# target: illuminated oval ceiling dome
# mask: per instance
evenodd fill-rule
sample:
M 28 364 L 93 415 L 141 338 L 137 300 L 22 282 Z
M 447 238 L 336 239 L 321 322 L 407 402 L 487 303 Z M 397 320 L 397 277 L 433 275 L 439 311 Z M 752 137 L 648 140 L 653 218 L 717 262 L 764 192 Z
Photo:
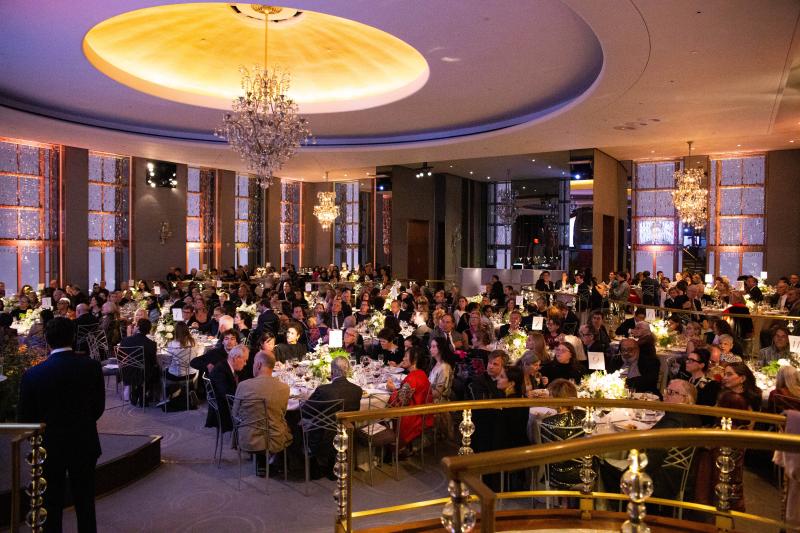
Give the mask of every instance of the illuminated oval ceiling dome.
M 228 110 L 232 100 L 241 93 L 239 66 L 264 65 L 265 17 L 250 4 L 192 3 L 145 8 L 117 15 L 94 26 L 84 37 L 82 50 L 94 67 L 118 82 L 148 94 L 183 103 Z M 328 113 L 365 109 L 394 102 L 412 94 L 425 85 L 429 75 L 428 65 L 424 57 L 410 45 L 382 30 L 351 20 L 321 13 L 284 7 L 277 13 L 269 15 L 268 42 L 268 65 L 289 72 L 291 76 L 290 96 L 298 103 L 302 113 Z

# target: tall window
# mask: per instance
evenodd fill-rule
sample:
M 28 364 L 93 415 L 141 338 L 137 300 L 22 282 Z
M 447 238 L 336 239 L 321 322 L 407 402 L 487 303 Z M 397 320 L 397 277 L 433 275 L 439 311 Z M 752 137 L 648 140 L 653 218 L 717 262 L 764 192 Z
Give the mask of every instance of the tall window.
M 493 183 L 488 185 L 488 215 L 487 219 L 488 223 L 487 242 L 487 266 L 493 266 L 496 268 L 511 268 L 511 237 L 512 231 L 511 226 L 507 226 L 500 223 L 497 214 L 497 205 L 500 203 L 501 193 L 510 190 L 511 184 L 507 182 L 505 183 Z
M 38 285 L 58 276 L 58 250 L 59 222 L 58 218 L 59 152 L 54 146 L 0 141 L 0 281 L 5 283 L 7 294 L 17 292 L 20 287 L 27 284 L 36 289 Z
M 351 269 L 360 263 L 360 204 L 359 200 L 360 192 L 360 185 L 357 181 L 348 183 L 335 183 L 336 200 L 340 208 L 340 215 L 334 223 L 334 263 L 338 265 L 346 262 Z
M 263 195 L 262 190 L 257 181 L 246 174 L 237 174 L 235 194 L 235 235 L 236 255 L 235 260 L 236 266 L 257 265 L 262 262 L 262 209 Z
M 709 184 L 710 207 L 709 212 L 713 214 L 709 224 L 708 270 L 716 275 L 725 275 L 732 281 L 741 275 L 752 275 L 759 276 L 764 269 L 765 217 L 765 156 L 758 155 L 750 157 L 712 160 Z
M 199 269 L 217 267 L 215 257 L 216 229 L 217 182 L 215 170 L 209 169 L 189 167 L 188 172 L 187 207 L 187 272 L 194 268 Z
M 668 162 L 640 163 L 636 165 L 633 196 L 633 241 L 634 271 L 663 271 L 666 276 L 671 277 L 679 267 L 678 238 L 679 224 L 670 192 L 674 189 L 674 172 L 680 168 L 680 163 L 675 161 Z
M 281 265 L 292 264 L 299 268 L 302 259 L 301 252 L 301 227 L 302 197 L 302 183 L 290 181 L 281 181 L 280 241 Z
M 89 283 L 89 289 L 92 284 L 104 281 L 109 289 L 117 287 L 119 282 L 128 280 L 130 275 L 129 237 L 130 213 L 130 158 L 95 152 L 89 152 L 88 194 Z

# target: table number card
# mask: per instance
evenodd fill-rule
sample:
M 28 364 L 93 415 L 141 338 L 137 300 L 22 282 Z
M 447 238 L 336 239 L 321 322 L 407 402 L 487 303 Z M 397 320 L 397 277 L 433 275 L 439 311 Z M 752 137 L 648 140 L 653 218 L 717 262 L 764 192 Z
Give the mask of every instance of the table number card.
M 312 284 L 310 283 L 306 283 L 305 286 L 305 292 L 312 292 Z
M 41 300 L 41 308 L 44 309 L 52 309 L 52 299 L 49 297 L 43 297 Z
M 221 280 L 217 280 L 215 281 L 215 285 L 217 288 L 221 288 L 222 286 L 222 282 Z
M 337 330 L 331 329 L 329 332 L 329 348 L 341 348 L 343 345 L 343 331 L 336 329 Z
M 736 281 L 735 284 L 735 290 L 740 291 L 744 291 L 745 289 L 744 285 L 744 281 Z
M 654 309 L 650 308 L 646 309 L 646 321 L 651 323 L 655 321 L 656 319 L 656 310 Z
M 153 289 L 153 293 L 156 295 L 160 295 L 161 293 L 161 287 L 159 286 L 154 286 Z
M 543 329 L 544 321 L 544 317 L 538 316 L 534 317 L 533 316 L 532 325 L 532 330 L 535 331 L 540 331 Z
M 522 307 L 524 306 L 524 299 L 522 295 L 517 295 L 516 298 L 516 306 L 521 308 Z
M 170 311 L 172 311 L 172 315 L 174 320 L 177 321 L 183 321 L 184 319 L 183 315 L 182 310 L 181 308 L 174 308 Z
M 131 279 L 129 280 L 128 281 L 128 287 L 132 289 L 135 287 L 135 280 Z
M 790 335 L 789 337 L 790 351 L 791 353 L 800 354 L 800 336 L 796 336 Z
M 605 371 L 605 357 L 603 352 L 593 352 L 589 351 L 588 354 L 589 368 L 592 370 L 601 370 Z
M 269 262 L 268 261 L 265 265 L 266 268 L 270 268 L 271 267 L 271 263 Z
M 206 271 L 208 270 L 207 265 L 208 264 L 202 264 L 201 269 L 202 271 Z

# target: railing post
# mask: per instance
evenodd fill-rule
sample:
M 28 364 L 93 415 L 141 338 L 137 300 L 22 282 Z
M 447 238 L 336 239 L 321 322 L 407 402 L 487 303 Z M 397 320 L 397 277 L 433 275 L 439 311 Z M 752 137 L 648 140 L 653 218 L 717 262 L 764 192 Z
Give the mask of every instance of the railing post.
M 348 434 L 347 429 L 344 424 L 340 422 L 333 443 L 334 449 L 337 451 L 334 472 L 337 478 L 337 487 L 334 496 L 337 503 L 337 527 L 346 532 L 351 530 L 349 510 L 349 493 L 350 483 L 348 453 Z
M 587 520 L 591 520 L 591 512 L 594 508 L 594 502 L 591 496 L 597 475 L 593 468 L 593 455 L 589 454 L 582 457 L 582 466 L 579 473 L 582 483 L 580 490 L 582 495 L 580 502 L 581 518 Z M 590 406 L 586 408 L 583 424 L 583 429 L 586 436 L 591 436 L 596 428 L 596 423 L 594 419 L 594 408 Z
M 459 481 L 451 480 L 448 486 L 448 490 L 450 497 L 450 501 L 444 506 L 440 520 L 444 528 L 450 533 L 466 533 L 472 531 L 476 524 L 477 517 L 469 502 L 469 490 L 465 483 Z
M 716 466 L 720 469 L 719 481 L 715 487 L 715 493 L 717 497 L 717 510 L 726 513 L 730 511 L 731 502 L 733 494 L 731 483 L 732 473 L 735 468 L 735 460 L 733 457 L 733 450 L 729 447 L 721 447 L 719 456 L 716 460 Z M 730 516 L 718 515 L 716 518 L 716 524 L 719 530 L 727 530 L 733 528 L 733 521 Z M 729 417 L 722 417 L 720 423 L 722 431 L 732 431 L 732 419 Z
M 644 522 L 646 511 L 645 501 L 652 495 L 654 489 L 652 480 L 648 474 L 643 471 L 647 464 L 647 456 L 634 448 L 629 454 L 628 460 L 630 467 L 621 477 L 620 486 L 622 492 L 628 496 L 630 500 L 627 507 L 629 519 L 624 522 L 621 529 L 622 533 L 649 533 L 650 529 Z
M 28 439 L 31 449 L 26 459 L 31 469 L 31 480 L 26 488 L 26 492 L 30 499 L 30 509 L 26 517 L 26 522 L 33 533 L 38 533 L 42 530 L 47 517 L 47 512 L 43 505 L 43 495 L 46 490 L 47 486 L 46 480 L 43 476 L 43 464 L 46 459 L 47 454 L 45 449 L 42 445 L 43 436 L 38 431 L 31 435 Z
M 463 412 L 462 420 L 459 425 L 459 429 L 462 437 L 462 445 L 458 451 L 458 455 L 468 455 L 473 453 L 471 446 L 471 436 L 475 430 L 475 426 L 471 419 L 472 409 L 465 409 Z

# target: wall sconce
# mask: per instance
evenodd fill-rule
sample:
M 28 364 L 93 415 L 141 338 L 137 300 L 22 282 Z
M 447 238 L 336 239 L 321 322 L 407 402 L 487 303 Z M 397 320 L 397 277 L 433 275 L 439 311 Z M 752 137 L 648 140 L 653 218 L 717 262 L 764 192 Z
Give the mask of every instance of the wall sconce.
M 159 237 L 161 245 L 165 244 L 167 239 L 172 236 L 172 231 L 168 221 L 163 221 L 160 226 Z

